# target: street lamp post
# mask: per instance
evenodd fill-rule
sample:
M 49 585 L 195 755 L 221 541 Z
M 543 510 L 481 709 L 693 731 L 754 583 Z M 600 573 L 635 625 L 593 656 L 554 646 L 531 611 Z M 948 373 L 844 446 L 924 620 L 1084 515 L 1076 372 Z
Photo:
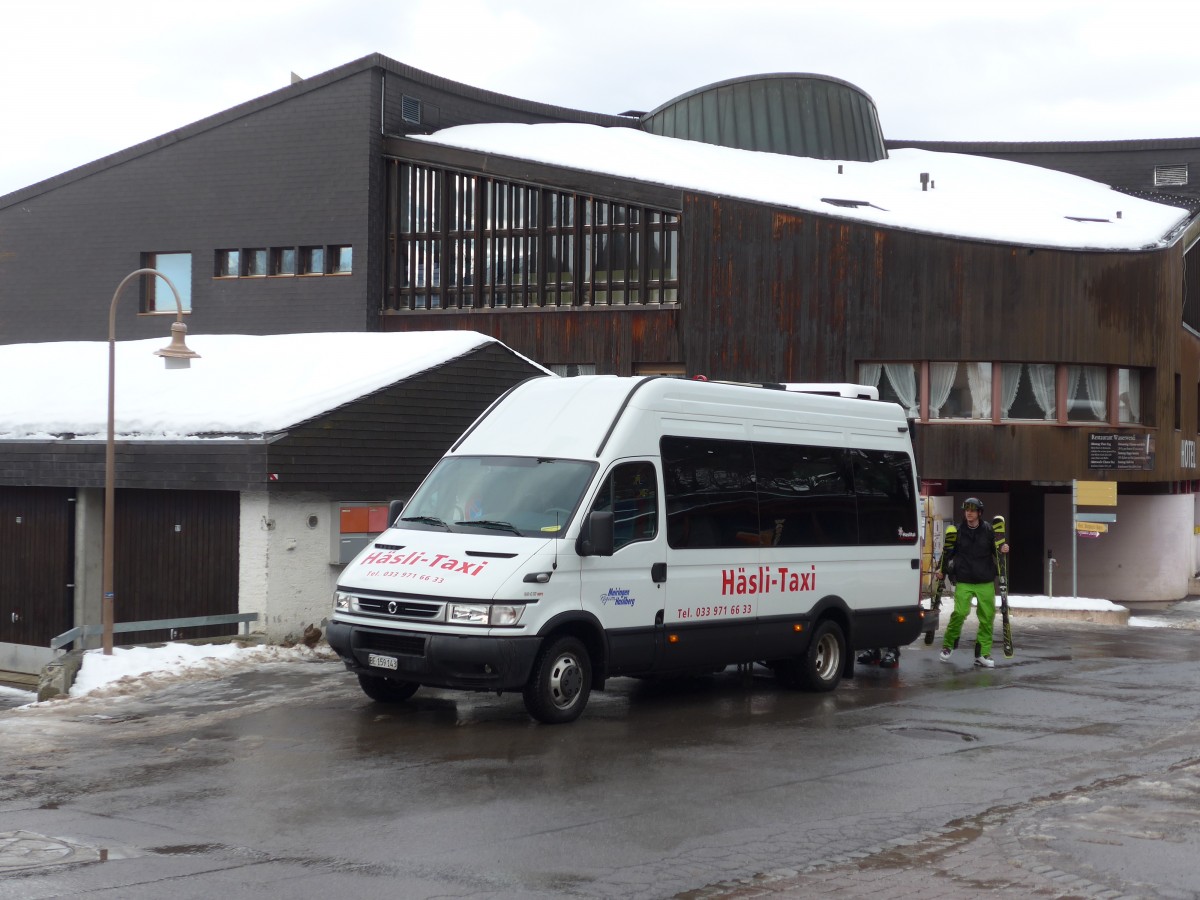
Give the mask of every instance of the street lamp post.
M 154 352 L 163 358 L 168 369 L 189 367 L 191 358 L 199 358 L 198 354 L 187 348 L 184 338 L 187 328 L 182 319 L 183 308 L 179 293 L 170 279 L 162 272 L 152 268 L 141 268 L 127 275 L 117 287 L 112 299 L 109 316 L 108 353 L 107 437 L 105 463 L 105 491 L 103 537 L 103 551 L 102 646 L 104 655 L 112 655 L 115 595 L 114 590 L 114 551 L 115 447 L 114 427 L 115 415 L 115 322 L 117 301 L 126 285 L 143 275 L 162 278 L 171 289 L 177 306 L 177 320 L 171 324 L 171 345 Z

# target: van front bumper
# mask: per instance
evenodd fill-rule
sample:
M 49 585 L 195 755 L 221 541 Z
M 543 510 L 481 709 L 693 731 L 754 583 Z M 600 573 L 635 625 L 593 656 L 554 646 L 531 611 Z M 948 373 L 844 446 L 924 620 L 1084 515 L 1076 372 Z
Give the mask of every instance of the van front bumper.
M 498 637 L 494 636 L 450 635 L 353 625 L 334 620 L 328 623 L 326 639 L 350 671 L 430 686 L 489 691 L 509 691 L 523 688 L 528 681 L 542 639 L 536 636 Z M 371 656 L 396 661 L 395 670 L 371 664 Z

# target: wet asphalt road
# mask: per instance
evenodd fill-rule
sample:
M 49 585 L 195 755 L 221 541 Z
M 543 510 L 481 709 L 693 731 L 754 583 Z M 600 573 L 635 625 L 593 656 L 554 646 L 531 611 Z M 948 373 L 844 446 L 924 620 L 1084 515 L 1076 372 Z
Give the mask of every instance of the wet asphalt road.
M 1018 656 L 992 671 L 974 669 L 962 650 L 949 666 L 936 661 L 936 647 L 907 647 L 898 670 L 864 669 L 829 696 L 787 692 L 759 671 L 659 684 L 617 679 L 572 726 L 538 726 L 529 720 L 519 698 L 423 690 L 400 708 L 371 703 L 337 662 L 275 663 L 217 681 L 175 681 L 116 697 L 91 697 L 0 713 L 0 898 L 327 897 L 586 898 L 883 896 L 1199 897 L 1200 632 L 1035 621 L 1017 623 Z

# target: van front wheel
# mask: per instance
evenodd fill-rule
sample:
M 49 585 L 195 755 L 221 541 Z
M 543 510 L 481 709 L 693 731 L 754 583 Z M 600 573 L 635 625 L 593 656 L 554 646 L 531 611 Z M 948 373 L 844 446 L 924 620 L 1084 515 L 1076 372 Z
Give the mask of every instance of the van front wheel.
M 835 621 L 826 619 L 818 624 L 805 654 L 797 660 L 795 673 L 798 686 L 808 691 L 825 692 L 833 690 L 840 681 L 844 664 L 846 643 L 841 628 Z
M 587 649 L 581 641 L 571 636 L 561 636 L 547 642 L 538 658 L 529 681 L 523 691 L 524 702 L 530 715 L 541 723 L 552 724 L 568 723 L 578 718 L 587 704 L 591 687 L 591 664 Z

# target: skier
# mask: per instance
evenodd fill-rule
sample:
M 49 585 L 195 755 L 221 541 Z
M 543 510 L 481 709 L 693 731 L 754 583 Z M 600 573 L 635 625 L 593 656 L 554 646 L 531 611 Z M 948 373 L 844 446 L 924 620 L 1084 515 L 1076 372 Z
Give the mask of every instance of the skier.
M 974 665 L 991 669 L 995 665 L 991 655 L 995 602 L 995 581 L 998 571 L 998 553 L 1009 553 L 1009 545 L 1003 538 L 997 539 L 991 526 L 982 520 L 983 502 L 975 497 L 969 497 L 962 503 L 963 521 L 957 525 L 956 543 L 944 553 L 937 575 L 940 580 L 948 575 L 955 581 L 955 603 L 944 636 L 940 658 L 941 662 L 949 662 L 970 609 L 971 598 L 975 597 L 977 605 L 978 629 Z

